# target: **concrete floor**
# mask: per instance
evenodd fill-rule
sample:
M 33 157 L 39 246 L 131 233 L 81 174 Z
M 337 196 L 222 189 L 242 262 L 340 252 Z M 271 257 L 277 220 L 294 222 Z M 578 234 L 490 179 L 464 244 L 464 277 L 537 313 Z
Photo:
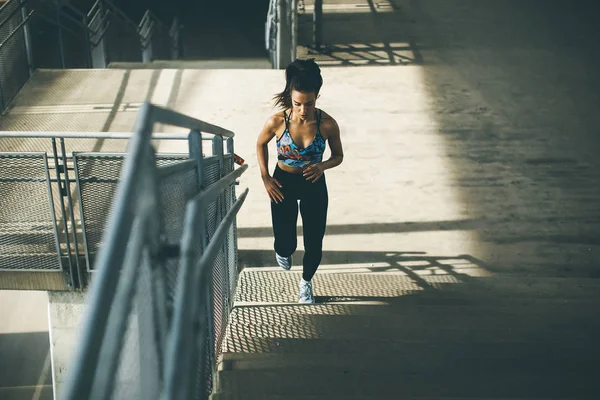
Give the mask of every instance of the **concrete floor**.
M 414 366 L 421 348 L 426 360 L 442 363 L 434 349 L 413 345 L 418 333 L 450 354 L 460 350 L 436 335 L 435 315 L 446 323 L 443 333 L 462 332 L 460 338 L 477 344 L 469 329 L 493 341 L 492 347 L 470 346 L 470 351 L 505 359 L 490 376 L 513 369 L 515 360 L 503 354 L 502 335 L 513 334 L 511 352 L 531 361 L 522 370 L 541 368 L 529 391 L 500 391 L 508 397 L 596 398 L 600 392 L 589 377 L 597 376 L 598 331 L 600 224 L 599 95 L 597 5 L 593 2 L 543 1 L 397 0 L 392 13 L 344 11 L 326 15 L 325 40 L 332 54 L 315 56 L 322 61 L 325 83 L 318 104 L 339 121 L 346 157 L 343 165 L 327 174 L 330 196 L 330 208 L 322 271 L 316 279 L 324 279 L 321 301 L 348 303 L 342 312 L 355 312 L 357 319 L 337 329 L 323 321 L 315 328 L 325 339 L 309 345 L 316 354 L 332 345 L 336 338 L 357 339 L 347 332 L 365 325 L 382 327 L 381 320 L 355 302 L 388 300 L 395 307 L 386 334 L 401 330 L 404 336 L 394 343 L 395 357 L 410 356 Z M 293 303 L 297 275 L 279 276 L 273 266 L 269 208 L 256 165 L 254 145 L 257 133 L 272 110 L 269 98 L 284 87 L 282 71 L 163 70 L 157 71 L 114 71 L 88 73 L 50 72 L 38 75 L 38 86 L 29 85 L 0 124 L 1 130 L 128 130 L 133 126 L 135 108 L 123 111 L 119 106 L 151 99 L 236 132 L 236 151 L 251 164 L 241 183 L 252 191 L 238 218 L 240 258 L 250 276 L 269 273 L 278 296 L 259 293 L 238 306 L 260 307 Z M 425 296 L 405 296 L 392 292 L 377 293 L 377 286 L 406 277 L 429 288 Z M 475 267 L 454 266 L 461 276 L 441 274 L 426 285 L 418 276 L 435 272 L 423 263 L 433 260 L 466 260 Z M 386 274 L 365 283 L 328 284 L 327 270 L 357 275 L 386 270 L 395 278 L 385 279 Z M 99 113 L 85 110 L 65 115 L 64 104 L 115 104 L 114 112 Z M 232 374 L 237 386 L 273 377 L 268 361 L 265 374 Z M 448 392 L 480 398 L 492 388 L 474 384 L 470 393 L 452 383 Z M 264 330 L 263 339 L 303 339 L 298 333 Z M 564 364 L 544 369 L 535 359 L 548 359 L 555 350 Z M 93 89 L 78 90 L 81 79 L 106 91 L 101 100 Z M 359 341 L 350 343 L 385 354 L 387 347 Z M 470 300 L 471 314 L 461 315 L 450 300 L 462 304 Z M 561 381 L 556 378 L 572 367 L 583 374 Z M 28 373 L 28 385 L 35 384 L 40 373 Z M 460 293 L 454 296 L 437 293 L 436 287 Z M 42 104 L 56 107 L 34 115 Z M 427 389 L 436 383 L 426 379 L 419 382 Z M 39 355 L 36 371 L 42 370 L 44 356 Z M 302 51 L 310 51 L 305 31 Z M 402 331 L 401 321 L 410 323 L 414 325 Z M 512 380 L 510 388 L 519 388 L 519 380 Z M 436 309 L 423 307 L 433 300 Z M 284 349 L 296 349 L 279 340 Z M 246 368 L 241 360 L 233 367 Z
M 0 291 L 0 399 L 5 400 L 53 400 L 50 360 L 47 316 L 48 306 L 47 294 L 43 292 L 21 291 Z

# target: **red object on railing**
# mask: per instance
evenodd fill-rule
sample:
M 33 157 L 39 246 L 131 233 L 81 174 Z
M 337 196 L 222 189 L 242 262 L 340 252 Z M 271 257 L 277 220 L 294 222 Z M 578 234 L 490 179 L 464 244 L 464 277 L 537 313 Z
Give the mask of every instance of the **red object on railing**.
M 245 160 L 236 154 L 235 153 L 233 154 L 234 158 L 234 162 L 239 165 L 241 166 L 244 165 L 245 161 Z

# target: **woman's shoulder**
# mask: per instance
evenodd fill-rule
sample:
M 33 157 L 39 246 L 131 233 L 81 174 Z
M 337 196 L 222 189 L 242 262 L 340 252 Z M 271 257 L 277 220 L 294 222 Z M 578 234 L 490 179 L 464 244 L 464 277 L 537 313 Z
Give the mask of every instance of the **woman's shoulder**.
M 285 125 L 285 122 L 284 111 L 280 111 L 272 115 L 266 120 L 265 125 L 266 129 L 270 132 L 275 135 L 281 130 L 281 127 Z
M 339 127 L 336 120 L 329 114 L 320 108 L 320 128 L 322 133 L 329 135 L 339 133 Z
M 285 111 L 280 111 L 270 116 L 267 120 L 267 125 L 275 129 L 279 128 L 281 125 L 285 124 Z

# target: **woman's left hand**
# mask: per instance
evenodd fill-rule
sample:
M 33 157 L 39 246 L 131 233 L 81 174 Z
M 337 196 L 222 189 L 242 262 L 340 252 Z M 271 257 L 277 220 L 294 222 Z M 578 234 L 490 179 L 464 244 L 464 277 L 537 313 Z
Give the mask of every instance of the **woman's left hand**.
M 306 180 L 310 180 L 313 184 L 314 183 L 323 175 L 324 171 L 324 170 L 323 166 L 319 163 L 310 166 L 303 171 L 303 176 L 304 176 Z

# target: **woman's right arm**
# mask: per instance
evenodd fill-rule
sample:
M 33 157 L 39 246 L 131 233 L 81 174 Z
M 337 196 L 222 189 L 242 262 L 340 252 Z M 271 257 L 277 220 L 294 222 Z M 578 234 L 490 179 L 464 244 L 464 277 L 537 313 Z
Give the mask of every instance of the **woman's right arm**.
M 258 137 L 257 144 L 257 155 L 261 176 L 267 192 L 271 200 L 278 203 L 283 201 L 283 195 L 280 190 L 282 186 L 275 178 L 271 177 L 268 171 L 268 144 L 275 136 L 278 125 L 277 117 L 273 114 L 266 122 Z

